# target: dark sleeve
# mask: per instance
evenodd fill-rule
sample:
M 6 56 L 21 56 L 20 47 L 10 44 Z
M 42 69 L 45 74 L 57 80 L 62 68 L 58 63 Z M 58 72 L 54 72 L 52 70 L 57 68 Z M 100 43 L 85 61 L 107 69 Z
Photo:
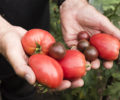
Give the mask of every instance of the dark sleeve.
M 62 3 L 66 0 L 58 0 L 58 8 Z
M 62 3 L 66 0 L 58 0 L 58 8 Z M 88 2 L 90 1 L 88 0 L 87 0 Z

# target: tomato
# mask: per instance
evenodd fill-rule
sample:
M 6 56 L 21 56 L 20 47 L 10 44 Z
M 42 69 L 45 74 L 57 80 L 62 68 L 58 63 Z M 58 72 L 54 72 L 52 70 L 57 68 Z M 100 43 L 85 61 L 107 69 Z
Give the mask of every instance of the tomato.
M 99 34 L 93 35 L 90 39 L 90 41 L 91 45 L 92 45 L 98 50 L 99 54 L 99 56 L 105 60 L 116 60 L 118 58 L 120 46 L 119 44 L 119 40 L 116 38 L 110 35 L 106 34 L 102 33 L 104 34 L 101 33 Z
M 25 51 L 28 55 L 31 55 L 35 53 L 35 52 L 38 53 L 40 52 L 41 53 L 47 54 L 48 52 L 49 47 L 54 43 L 55 43 L 55 40 L 53 36 L 48 32 L 44 30 L 40 29 L 33 29 L 29 30 L 23 37 L 22 40 L 22 44 Z
M 78 39 L 78 41 L 84 39 L 89 40 L 90 36 L 89 36 L 88 32 L 84 31 L 80 31 L 82 32 L 79 32 L 77 37 Z
M 88 41 L 84 39 L 83 39 L 79 41 L 77 45 L 77 49 L 80 51 L 84 51 L 85 49 L 85 48 L 89 47 L 90 43 Z
M 62 60 L 59 60 L 59 62 L 61 65 L 63 69 L 64 74 L 64 78 L 72 80 L 73 79 L 79 78 L 85 75 L 86 69 L 85 65 L 86 63 L 86 62 L 85 58 L 83 54 L 77 50 L 67 50 L 66 54 Z
M 66 51 L 66 50 L 63 44 L 59 42 L 55 42 L 57 43 L 52 44 L 50 48 L 49 49 L 48 54 L 52 57 L 58 60 L 62 59 L 65 55 Z
M 34 72 L 37 80 L 38 82 L 47 86 L 50 88 L 54 88 L 58 87 L 61 83 L 63 79 L 63 71 L 59 63 L 54 59 L 46 55 L 42 54 L 36 54 L 34 55 L 33 55 L 30 57 L 28 62 L 30 66 Z
M 92 61 L 98 58 L 98 52 L 95 47 L 91 46 L 87 47 L 84 51 L 84 53 L 86 60 L 91 61 Z

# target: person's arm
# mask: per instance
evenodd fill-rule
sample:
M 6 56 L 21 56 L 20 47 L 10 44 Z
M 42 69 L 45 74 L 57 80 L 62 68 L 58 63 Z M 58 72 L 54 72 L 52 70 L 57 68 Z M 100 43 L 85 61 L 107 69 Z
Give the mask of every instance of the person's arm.
M 0 15 L 0 54 L 1 54 L 6 58 L 13 68 L 17 75 L 18 75 L 24 78 L 31 84 L 35 83 L 35 77 L 34 73 L 31 68 L 27 65 L 27 58 L 28 60 L 27 56 L 26 56 L 21 44 L 21 39 L 24 34 L 25 34 L 26 30 L 20 27 L 14 26 L 12 25 L 8 22 L 2 17 Z

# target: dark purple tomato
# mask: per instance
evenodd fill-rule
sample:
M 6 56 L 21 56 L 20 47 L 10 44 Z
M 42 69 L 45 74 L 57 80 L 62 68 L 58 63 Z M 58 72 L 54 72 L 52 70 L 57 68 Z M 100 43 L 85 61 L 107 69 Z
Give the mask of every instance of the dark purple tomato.
M 92 46 L 90 46 L 86 48 L 84 52 L 84 53 L 86 60 L 91 61 L 92 61 L 98 58 L 98 52 L 96 48 Z
M 84 49 L 88 47 L 89 47 L 90 44 L 87 40 L 83 39 L 84 40 L 80 40 L 77 45 L 77 49 L 80 51 L 86 50 Z
M 63 44 L 59 42 L 57 42 L 53 44 L 49 49 L 49 55 L 54 58 L 58 60 L 62 59 L 65 55 L 66 54 L 66 50 Z
M 82 31 L 78 33 L 78 40 L 82 40 L 83 39 L 89 40 L 90 36 L 89 36 L 88 32 L 84 31 Z

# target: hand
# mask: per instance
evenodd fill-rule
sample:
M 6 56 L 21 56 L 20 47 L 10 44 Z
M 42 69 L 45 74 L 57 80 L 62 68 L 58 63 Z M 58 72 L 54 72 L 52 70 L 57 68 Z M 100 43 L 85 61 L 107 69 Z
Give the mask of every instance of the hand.
M 12 26 L 9 28 L 4 32 L 1 38 L 0 44 L 3 44 L 1 45 L 3 57 L 4 55 L 8 61 L 12 66 L 16 73 L 18 75 L 26 79 L 30 84 L 34 84 L 36 80 L 35 77 L 34 72 L 32 70 L 27 64 L 28 57 L 26 55 L 23 49 L 21 44 L 21 40 L 22 36 L 26 33 L 26 30 L 20 27 Z M 75 80 L 72 84 L 71 82 L 67 80 L 63 80 L 63 82 L 61 84 L 56 90 L 63 90 L 68 88 L 72 86 L 73 87 L 77 86 L 78 88 L 78 85 L 81 86 L 83 84 L 83 80 L 81 79 L 77 79 L 79 80 Z M 76 82 L 80 83 L 81 81 L 82 83 L 77 85 L 76 86 Z
M 26 32 L 26 30 L 20 27 L 14 26 L 13 26 L 10 24 L 0 16 L 0 19 L 2 24 L 0 24 L 0 53 L 6 58 L 13 68 L 17 75 L 18 75 L 26 79 L 30 84 L 34 84 L 36 80 L 35 75 L 31 68 L 27 65 L 28 59 L 28 58 L 24 51 L 22 47 L 21 40 L 21 39 Z M 78 80 L 74 80 L 71 84 L 71 82 L 67 80 L 63 80 L 60 86 L 56 89 L 54 90 L 63 90 L 68 88 L 72 86 L 72 87 L 81 86 L 85 83 L 84 82 L 82 79 L 76 79 Z M 77 84 L 78 83 L 80 84 Z
M 17 75 L 18 75 L 26 79 L 30 84 L 34 84 L 36 80 L 35 75 L 31 68 L 27 65 L 28 59 L 28 58 L 24 51 L 22 47 L 21 40 L 21 39 L 24 35 L 26 32 L 26 30 L 20 27 L 14 26 L 13 26 L 10 24 L 0 16 L 0 19 L 2 24 L 0 24 L 0 53 L 6 58 L 13 68 Z M 76 79 L 78 80 L 74 80 L 71 84 L 71 82 L 67 80 L 63 80 L 60 86 L 56 89 L 54 90 L 64 90 L 72 86 L 72 87 L 81 86 L 85 83 L 84 82 L 82 79 Z M 76 84 L 79 83 L 81 84 Z
M 98 33 L 103 32 L 110 34 L 120 39 L 120 30 L 113 25 L 109 20 L 109 19 L 100 13 L 92 6 L 88 4 L 86 0 L 67 0 L 61 5 L 60 10 L 60 14 L 63 36 L 66 43 L 69 47 L 76 46 L 78 42 L 77 40 L 77 36 L 80 31 L 85 31 L 89 32 L 90 37 L 91 36 Z M 92 68 L 96 69 L 100 67 L 100 60 L 98 59 L 92 62 L 91 61 L 92 67 Z M 113 61 L 108 61 L 104 63 L 105 68 L 111 68 L 112 64 L 113 66 Z
M 0 45 L 1 45 L 0 47 L 1 53 L 5 58 L 6 56 L 6 58 L 13 68 L 17 75 L 18 75 L 24 78 L 31 84 L 33 84 L 35 81 L 36 80 L 35 77 L 34 73 L 31 68 L 27 65 L 27 61 L 28 59 L 22 47 L 21 43 L 21 39 L 24 34 L 25 34 L 26 30 L 20 27 L 14 26 L 11 25 L 10 27 L 6 28 L 7 29 L 1 32 Z
M 67 0 L 64 2 L 63 3 L 60 8 L 60 12 L 62 28 L 64 39 L 67 45 L 70 46 L 77 45 L 77 34 L 81 31 L 86 30 L 84 31 L 88 31 L 91 36 L 94 34 L 101 32 L 104 32 L 112 35 L 118 38 L 119 40 L 120 38 L 120 33 L 119 29 L 118 29 L 109 21 L 107 17 L 104 16 L 100 13 L 92 6 L 87 3 L 86 0 Z

